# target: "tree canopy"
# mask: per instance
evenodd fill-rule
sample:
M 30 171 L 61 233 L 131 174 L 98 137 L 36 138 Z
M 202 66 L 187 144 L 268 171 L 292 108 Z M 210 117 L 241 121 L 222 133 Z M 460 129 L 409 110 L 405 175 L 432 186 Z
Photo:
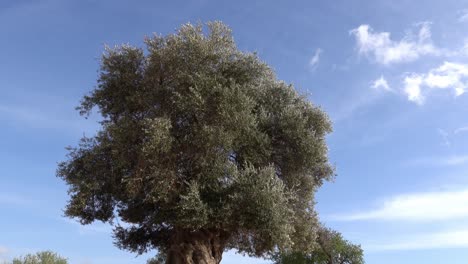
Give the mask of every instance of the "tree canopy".
M 324 227 L 321 227 L 318 232 L 317 243 L 317 248 L 310 253 L 297 252 L 279 253 L 274 258 L 275 264 L 364 264 L 363 251 L 359 245 L 356 245 L 344 239 L 340 233 Z
M 83 225 L 97 220 L 114 224 L 115 243 L 119 248 L 141 253 L 154 248 L 167 254 L 168 263 L 207 263 L 206 255 L 219 264 L 223 250 L 234 249 L 252 256 L 266 257 L 277 251 L 295 251 L 312 252 L 317 234 L 317 219 L 314 207 L 314 193 L 323 181 L 333 178 L 333 169 L 328 160 L 325 137 L 331 130 L 331 124 L 326 114 L 298 93 L 293 86 L 277 79 L 272 69 L 254 54 L 240 51 L 236 46 L 229 28 L 220 22 L 207 23 L 207 30 L 201 25 L 184 24 L 176 33 L 165 36 L 155 35 L 145 39 L 146 49 L 125 45 L 107 48 L 102 58 L 97 87 L 82 99 L 79 112 L 86 117 L 96 109 L 102 117 L 101 128 L 94 137 L 84 137 L 77 147 L 70 147 L 67 161 L 59 163 L 58 174 L 69 186 L 70 199 L 65 211 L 67 216 L 79 219 Z
M 67 259 L 64 258 L 53 252 L 49 251 L 43 251 L 33 254 L 28 254 L 24 256 L 16 258 L 13 259 L 12 264 L 66 264 L 68 263 Z

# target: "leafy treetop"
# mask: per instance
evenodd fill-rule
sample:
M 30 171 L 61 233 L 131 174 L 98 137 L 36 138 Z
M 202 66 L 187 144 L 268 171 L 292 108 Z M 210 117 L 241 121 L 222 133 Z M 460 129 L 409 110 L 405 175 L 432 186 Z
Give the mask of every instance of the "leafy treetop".
M 121 248 L 141 253 L 153 248 L 165 251 L 169 250 L 177 233 L 199 231 L 219 237 L 222 250 L 233 248 L 250 255 L 265 256 L 277 250 L 313 251 L 317 227 L 313 196 L 316 189 L 333 176 L 333 169 L 328 162 L 325 135 L 331 131 L 330 121 L 323 111 L 298 94 L 292 86 L 278 80 L 272 70 L 254 54 L 242 52 L 237 49 L 229 28 L 220 22 L 211 22 L 206 33 L 201 25 L 184 25 L 176 33 L 164 37 L 157 35 L 146 39 L 146 50 L 126 45 L 106 49 L 102 59 L 98 85 L 90 94 L 84 97 L 78 109 L 86 117 L 96 108 L 103 117 L 100 131 L 92 138 L 83 138 L 77 147 L 70 147 L 68 160 L 60 163 L 57 174 L 69 185 L 70 199 L 65 211 L 67 216 L 78 218 L 84 225 L 97 220 L 114 223 L 115 244 Z M 116 219 L 126 225 L 116 224 Z

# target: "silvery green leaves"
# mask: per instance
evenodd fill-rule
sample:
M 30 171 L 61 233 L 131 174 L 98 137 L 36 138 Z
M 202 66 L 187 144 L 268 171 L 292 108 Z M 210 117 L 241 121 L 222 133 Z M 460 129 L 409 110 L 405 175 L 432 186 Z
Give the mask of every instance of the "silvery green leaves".
M 340 233 L 324 227 L 320 226 L 318 230 L 318 235 L 316 239 L 317 243 L 316 247 L 311 252 L 307 253 L 297 251 L 279 254 L 275 255 L 273 258 L 275 264 L 326 264 L 330 263 L 351 264 L 364 264 L 363 250 L 362 250 L 360 245 L 356 245 L 344 239 Z
M 68 160 L 60 164 L 58 175 L 68 183 L 71 198 L 65 214 L 75 217 L 85 224 L 96 220 L 111 221 L 116 218 L 127 224 L 115 228 L 116 245 L 139 253 L 154 248 L 167 251 L 176 232 L 196 232 L 221 236 L 219 240 L 224 248 L 234 248 L 251 255 L 266 256 L 278 250 L 300 249 L 307 250 L 313 247 L 316 236 L 317 222 L 313 199 L 315 190 L 333 175 L 333 169 L 328 162 L 325 135 L 331 131 L 331 125 L 325 113 L 297 93 L 292 86 L 278 80 L 271 69 L 254 54 L 238 51 L 229 28 L 220 22 L 212 22 L 206 29 L 201 25 L 184 24 L 175 34 L 164 36 L 155 35 L 146 39 L 146 50 L 126 45 L 107 49 L 103 55 L 97 88 L 83 98 L 79 111 L 85 115 L 96 109 L 103 117 L 101 130 L 92 138 L 83 140 L 77 148 L 71 148 Z
M 234 208 L 233 216 L 231 217 L 232 225 L 236 225 L 239 232 L 245 232 L 262 240 L 265 244 L 260 247 L 251 245 L 245 250 L 251 254 L 260 256 L 264 253 L 262 249 L 265 247 L 273 247 L 277 246 L 283 249 L 290 248 L 293 246 L 290 236 L 294 229 L 293 224 L 294 212 L 290 206 L 290 204 L 295 197 L 288 191 L 286 186 L 278 176 L 273 166 L 269 166 L 257 169 L 248 164 L 243 170 L 235 174 L 231 197 Z

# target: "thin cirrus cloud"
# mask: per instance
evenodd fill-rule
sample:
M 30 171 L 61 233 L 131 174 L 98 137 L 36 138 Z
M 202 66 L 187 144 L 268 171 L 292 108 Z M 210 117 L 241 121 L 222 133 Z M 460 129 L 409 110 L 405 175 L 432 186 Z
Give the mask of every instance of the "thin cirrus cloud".
M 424 55 L 441 55 L 441 50 L 434 46 L 431 39 L 431 34 L 430 23 L 424 22 L 426 23 L 418 23 L 419 30 L 416 35 L 408 33 L 405 37 L 400 40 L 392 40 L 390 32 L 376 32 L 368 25 L 362 25 L 350 31 L 350 34 L 354 36 L 356 40 L 356 44 L 360 55 L 371 57 L 379 64 L 388 65 L 397 63 L 410 62 L 415 60 Z
M 468 163 L 468 155 L 451 155 L 453 156 L 441 157 L 432 157 L 424 158 L 413 160 L 408 163 L 409 165 L 422 166 L 444 166 L 448 167 L 453 166 L 459 166 Z
M 437 131 L 440 136 L 441 136 L 442 140 L 442 145 L 449 147 L 452 145 L 451 141 L 453 140 L 454 136 L 460 136 L 465 133 L 468 132 L 468 126 L 461 126 L 463 127 L 459 127 L 453 130 L 447 130 L 439 128 Z
M 10 121 L 5 125 L 9 126 L 11 121 L 18 124 L 43 129 L 50 129 L 56 131 L 65 131 L 75 133 L 85 131 L 92 134 L 97 128 L 97 124 L 90 122 L 84 118 L 80 118 L 78 114 L 72 117 L 67 116 L 61 113 L 57 114 L 56 110 L 52 109 L 46 109 L 46 111 L 39 108 L 47 108 L 42 106 L 32 107 L 17 105 L 8 105 L 0 103 L 0 120 L 5 121 Z
M 26 197 L 22 196 L 18 194 L 3 192 L 0 195 L 0 205 L 17 206 L 30 206 L 35 204 L 38 202 Z
M 413 234 L 407 237 L 406 236 L 402 237 L 395 241 L 392 241 L 380 244 L 368 243 L 370 245 L 364 246 L 365 250 L 372 251 L 383 251 L 406 250 L 440 249 L 459 248 L 468 248 L 468 229 L 464 228 L 459 229 L 447 230 L 440 231 L 417 234 Z
M 378 208 L 349 214 L 337 215 L 333 217 L 334 220 L 339 221 L 379 220 L 392 221 L 409 221 L 413 222 L 432 221 L 444 221 L 458 219 L 468 219 L 468 207 L 465 205 L 468 204 L 468 189 L 434 192 L 430 192 L 403 194 L 395 196 L 385 200 Z
M 94 234 L 103 233 L 108 234 L 112 233 L 112 227 L 111 225 L 99 222 L 95 222 L 91 224 L 87 225 L 82 225 L 74 219 L 70 219 L 66 218 L 67 219 L 59 219 L 69 224 L 78 228 L 77 232 L 81 235 Z
M 309 62 L 309 66 L 311 70 L 312 71 L 316 70 L 320 61 L 320 57 L 323 52 L 323 50 L 319 48 L 317 48 L 314 54 L 310 60 Z
M 406 95 L 408 100 L 420 104 L 424 103 L 427 93 L 433 90 L 439 89 L 450 90 L 453 94 L 456 97 L 464 94 L 467 88 L 465 84 L 468 78 L 468 64 L 449 62 L 445 61 L 443 64 L 436 68 L 430 70 L 426 73 L 411 73 L 406 76 L 404 80 L 404 92 Z
M 450 137 L 450 133 L 443 129 L 440 129 L 440 127 L 437 131 L 439 135 L 442 139 L 442 145 L 447 146 L 447 147 L 451 146 L 451 142 L 449 138 Z

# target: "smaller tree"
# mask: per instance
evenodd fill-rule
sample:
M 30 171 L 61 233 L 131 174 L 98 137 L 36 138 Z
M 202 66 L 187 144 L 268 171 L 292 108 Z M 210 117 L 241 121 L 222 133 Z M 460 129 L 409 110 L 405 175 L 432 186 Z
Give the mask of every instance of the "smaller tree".
M 280 254 L 274 257 L 275 264 L 364 264 L 363 251 L 359 245 L 356 245 L 344 239 L 340 233 L 325 227 L 321 227 L 318 232 L 318 236 L 316 241 L 317 245 L 316 249 L 311 254 L 305 254 L 298 252 L 292 252 L 288 254 Z
M 28 254 L 24 256 L 17 258 L 13 259 L 12 264 L 68 264 L 68 260 L 51 251 L 43 251 L 35 254 Z

